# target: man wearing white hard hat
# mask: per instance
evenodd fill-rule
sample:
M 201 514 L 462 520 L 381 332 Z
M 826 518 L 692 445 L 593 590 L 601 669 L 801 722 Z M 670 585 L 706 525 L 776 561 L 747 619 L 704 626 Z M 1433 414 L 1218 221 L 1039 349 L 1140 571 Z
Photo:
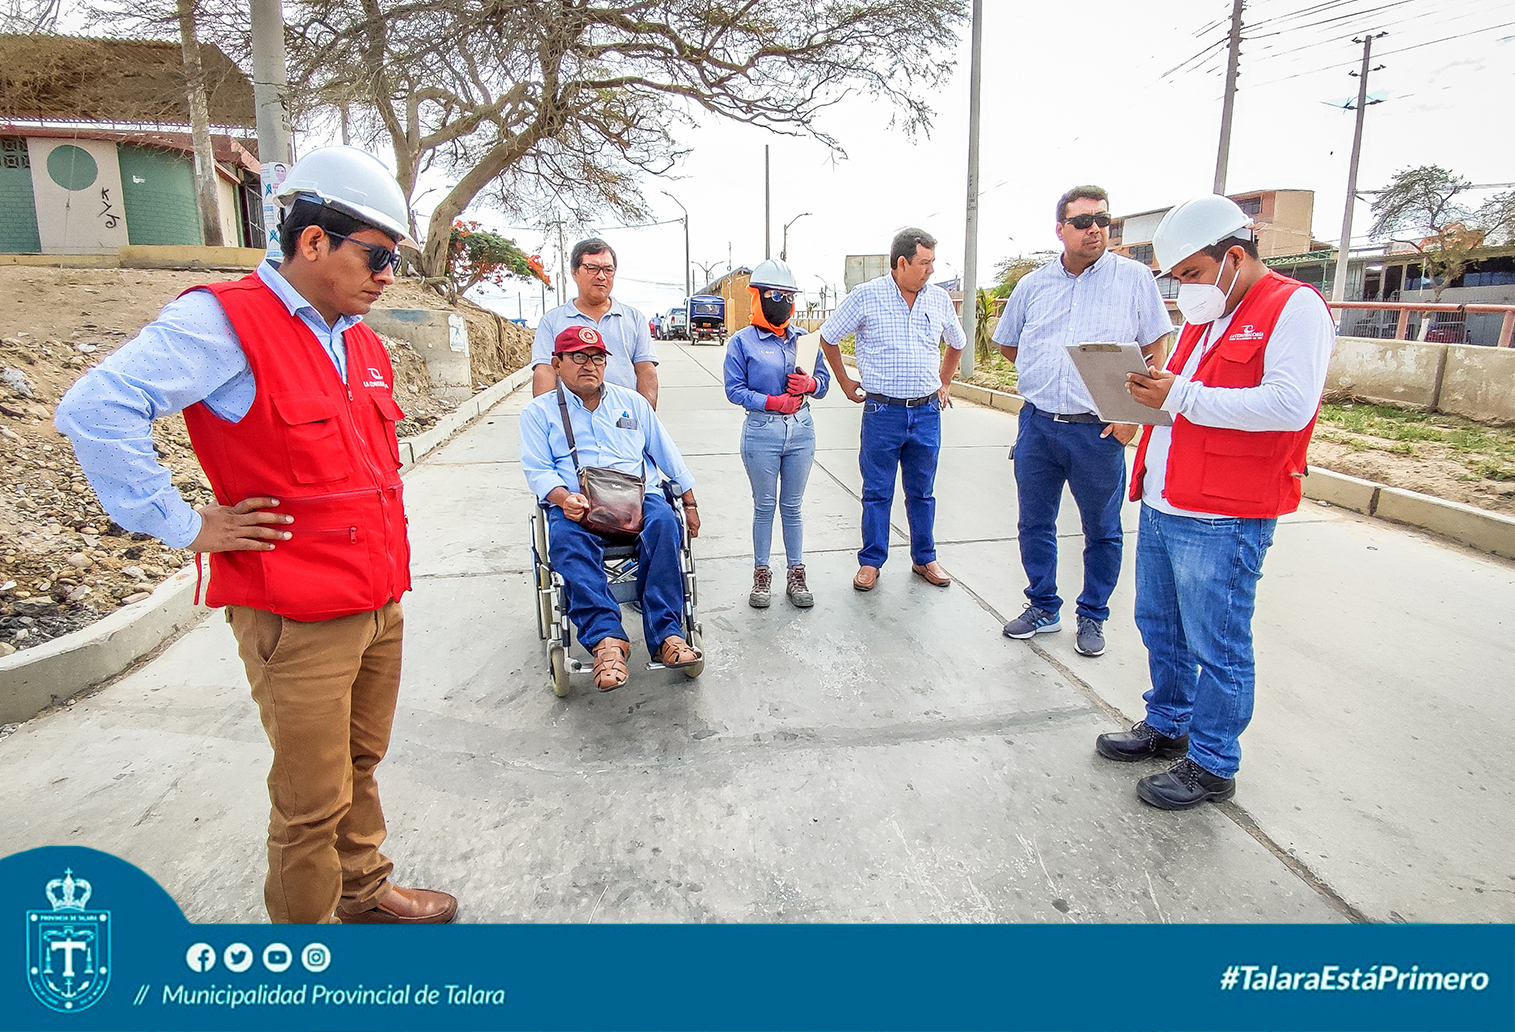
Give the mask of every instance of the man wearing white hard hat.
M 1136 556 L 1136 621 L 1148 651 L 1151 688 L 1145 695 L 1146 716 L 1129 731 L 1098 736 L 1099 754 L 1118 761 L 1180 758 L 1171 770 L 1140 779 L 1136 793 L 1146 803 L 1164 809 L 1183 809 L 1232 797 L 1240 758 L 1239 737 L 1252 716 L 1255 680 L 1252 623 L 1257 585 L 1278 517 L 1297 509 L 1335 330 L 1326 303 L 1314 289 L 1270 270 L 1261 262 L 1249 217 L 1226 197 L 1207 195 L 1185 202 L 1167 213 L 1152 240 L 1161 271 L 1179 281 L 1178 306 L 1186 321 L 1166 370 L 1129 375 L 1128 389 L 1139 402 L 1172 415 L 1172 427 L 1148 426 L 1136 454 L 1129 498 L 1142 501 Z
M 398 183 L 376 158 L 352 147 L 315 150 L 293 166 L 280 191 L 282 263 L 265 261 L 248 277 L 191 289 L 166 306 L 156 321 L 79 380 L 60 403 L 56 418 L 108 514 L 123 527 L 211 557 L 206 604 L 225 607 L 274 756 L 267 782 L 271 802 L 265 904 L 273 922 L 440 923 L 453 920 L 457 901 L 445 892 L 397 887 L 388 879 L 393 865 L 379 850 L 387 832 L 373 771 L 387 750 L 399 687 L 403 622 L 400 598 L 410 586 L 409 552 L 395 424 L 403 415 L 393 399 L 393 373 L 384 345 L 360 320 L 394 280 L 398 243 L 407 241 L 407 204 Z M 152 448 L 151 421 L 180 411 L 218 503 L 194 509 L 178 494 Z

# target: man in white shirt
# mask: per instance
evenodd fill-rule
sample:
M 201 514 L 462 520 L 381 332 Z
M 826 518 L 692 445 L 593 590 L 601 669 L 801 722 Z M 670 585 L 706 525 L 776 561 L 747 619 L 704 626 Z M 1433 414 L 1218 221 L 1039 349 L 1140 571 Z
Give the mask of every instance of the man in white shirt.
M 1149 654 L 1151 689 L 1145 694 L 1146 716 L 1128 732 L 1099 735 L 1095 747 L 1106 758 L 1125 761 L 1182 756 L 1173 769 L 1139 780 L 1136 793 L 1146 803 L 1164 809 L 1184 809 L 1234 796 L 1240 736 L 1252 716 L 1255 681 L 1252 622 L 1257 584 L 1278 516 L 1296 510 L 1334 338 L 1330 311 L 1317 291 L 1271 271 L 1260 261 L 1250 221 L 1234 201 L 1208 194 L 1170 210 L 1153 237 L 1160 268 L 1181 282 L 1178 304 L 1187 321 L 1166 370 L 1129 375 L 1128 389 L 1139 402 L 1172 414 L 1172 427 L 1150 427 L 1137 451 L 1130 498 L 1142 500 L 1136 563 L 1136 620 Z
M 1109 424 L 1098 417 L 1093 401 L 1073 365 L 1065 345 L 1094 342 L 1137 343 L 1150 362 L 1162 364 L 1162 345 L 1173 326 L 1149 268 L 1108 251 L 1109 214 L 1107 192 L 1096 186 L 1076 186 L 1058 199 L 1056 231 L 1065 248 L 1062 255 L 1018 281 L 992 337 L 1005 357 L 1018 367 L 1018 391 L 1024 399 L 1013 457 L 1018 499 L 1018 544 L 1028 581 L 1025 610 L 1003 628 L 1007 637 L 1023 639 L 1061 629 L 1057 583 L 1057 518 L 1065 483 L 1079 508 L 1084 538 L 1084 584 L 1076 605 L 1077 627 L 1076 652 L 1097 657 L 1105 652 L 1104 625 L 1109 617 L 1108 602 L 1120 572 L 1124 538 L 1120 520 L 1125 476 L 1125 447 L 1138 429 L 1134 424 Z
M 591 238 L 575 243 L 570 256 L 570 271 L 579 292 L 575 300 L 545 313 L 535 332 L 532 352 L 534 397 L 553 389 L 558 379 L 553 370 L 554 344 L 559 334 L 569 326 L 588 325 L 599 333 L 607 351 L 604 381 L 638 391 L 655 410 L 659 396 L 658 359 L 652 342 L 648 319 L 638 310 L 613 299 L 612 294 L 617 267 L 617 256 L 609 243 L 599 238 Z

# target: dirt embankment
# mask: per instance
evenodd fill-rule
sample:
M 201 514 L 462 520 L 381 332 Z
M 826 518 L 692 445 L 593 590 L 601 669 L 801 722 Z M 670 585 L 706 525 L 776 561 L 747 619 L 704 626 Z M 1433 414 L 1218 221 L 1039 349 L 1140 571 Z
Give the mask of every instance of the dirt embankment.
M 171 299 L 188 287 L 237 274 L 133 270 L 70 270 L 0 266 L 0 459 L 6 474 L 0 485 L 0 656 L 90 624 L 120 606 L 144 599 L 154 586 L 193 559 L 191 553 L 168 548 L 146 535 L 128 533 L 109 520 L 86 482 L 68 441 L 52 427 L 56 404 L 76 379 L 136 334 Z M 475 383 L 487 387 L 526 362 L 532 334 L 467 302 L 459 309 L 468 320 Z M 399 428 L 402 435 L 427 429 L 452 407 L 432 395 L 423 358 L 405 342 L 384 338 L 396 371 L 396 398 L 407 417 Z M 192 450 L 182 418 L 177 415 L 154 423 L 154 444 L 177 489 L 192 506 L 214 501 Z M 401 282 L 384 295 L 386 307 L 448 308 L 445 300 L 415 283 Z

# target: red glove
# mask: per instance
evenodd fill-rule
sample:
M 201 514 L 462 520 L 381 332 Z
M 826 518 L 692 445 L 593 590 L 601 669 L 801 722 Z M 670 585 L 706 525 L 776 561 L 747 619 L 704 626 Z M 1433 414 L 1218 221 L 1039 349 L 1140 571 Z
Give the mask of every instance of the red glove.
M 786 391 L 791 394 L 800 395 L 813 394 L 818 388 L 818 382 L 814 377 L 796 372 L 788 375 L 786 385 Z
M 768 395 L 765 407 L 767 411 L 788 415 L 796 412 L 805 400 L 802 396 L 787 393 L 779 395 Z

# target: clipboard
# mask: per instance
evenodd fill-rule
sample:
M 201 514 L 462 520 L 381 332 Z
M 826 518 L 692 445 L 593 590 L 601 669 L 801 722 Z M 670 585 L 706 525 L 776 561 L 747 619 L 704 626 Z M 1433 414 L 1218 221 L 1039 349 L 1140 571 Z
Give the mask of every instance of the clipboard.
M 806 375 L 812 375 L 815 368 L 821 339 L 819 331 L 802 334 L 796 341 L 796 368 Z
M 1127 374 L 1133 372 L 1146 374 L 1148 366 L 1139 346 L 1134 343 L 1091 342 L 1065 345 L 1076 371 L 1094 402 L 1099 417 L 1107 421 L 1164 426 L 1172 425 L 1171 416 L 1163 410 L 1151 408 L 1136 401 L 1126 390 Z

